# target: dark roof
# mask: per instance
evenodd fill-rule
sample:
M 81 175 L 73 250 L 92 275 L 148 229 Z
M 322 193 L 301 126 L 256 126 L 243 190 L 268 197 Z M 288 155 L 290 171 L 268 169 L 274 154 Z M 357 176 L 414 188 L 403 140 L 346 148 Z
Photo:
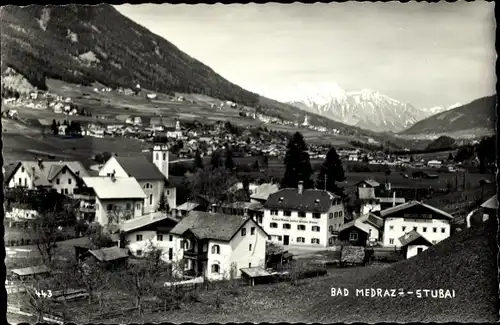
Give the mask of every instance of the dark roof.
M 423 245 L 432 246 L 433 244 L 426 239 L 420 234 L 417 231 L 413 230 L 411 232 L 407 233 L 399 238 L 402 247 L 406 246 L 410 244 L 419 245 Z
M 452 215 L 441 210 L 421 202 L 417 201 L 409 201 L 409 202 L 392 207 L 381 211 L 380 212 L 381 217 L 385 218 L 395 213 L 403 211 L 407 209 L 408 209 L 419 206 L 435 213 L 445 218 L 451 220 L 455 218 Z
M 251 217 L 247 216 L 231 215 L 219 213 L 215 213 L 196 211 L 191 211 L 188 215 L 179 222 L 170 232 L 177 235 L 183 235 L 186 231 L 190 230 L 194 235 L 200 239 L 209 239 L 225 241 L 230 241 L 236 233 L 247 221 L 251 220 Z
M 376 187 L 381 186 L 379 185 L 381 184 L 376 181 L 372 179 L 368 179 L 361 181 L 356 184 L 356 186 L 359 186 L 361 184 L 365 184 L 372 187 Z
M 384 223 L 383 219 L 372 213 L 370 213 L 369 212 L 368 217 L 366 220 L 367 223 L 371 224 L 376 227 L 378 228 L 382 228 Z
M 264 205 L 264 208 L 271 209 L 286 209 L 303 212 L 327 212 L 332 204 L 332 200 L 340 197 L 328 191 L 312 189 L 304 189 L 301 195 L 296 188 L 286 188 L 269 195 L 268 199 Z
M 129 256 L 129 249 L 127 248 L 121 248 L 114 246 L 116 247 L 101 248 L 103 249 L 94 250 L 90 250 L 89 253 L 91 254 L 97 259 L 102 262 L 117 260 L 119 259 L 126 258 Z
M 123 157 L 119 156 L 115 158 L 120 165 L 130 177 L 134 177 L 137 181 L 146 180 L 165 180 L 165 176 L 159 170 L 156 165 L 149 161 L 143 156 L 139 156 Z

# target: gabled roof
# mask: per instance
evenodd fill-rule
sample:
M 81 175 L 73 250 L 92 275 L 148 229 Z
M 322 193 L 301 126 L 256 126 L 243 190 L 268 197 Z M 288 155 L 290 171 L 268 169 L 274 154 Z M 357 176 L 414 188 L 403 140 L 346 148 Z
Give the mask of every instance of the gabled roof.
M 233 237 L 245 223 L 252 219 L 248 216 L 232 215 L 219 213 L 215 213 L 196 211 L 192 211 L 175 226 L 171 231 L 171 234 L 182 235 L 189 229 L 198 239 L 208 239 L 224 241 L 230 241 Z
M 364 183 L 365 184 L 372 187 L 376 187 L 381 186 L 379 185 L 381 184 L 376 181 L 372 179 L 367 179 L 362 181 L 361 181 L 356 184 L 356 186 L 360 186 L 359 185 Z
M 47 273 L 51 272 L 51 271 L 47 266 L 43 265 L 38 265 L 40 266 L 35 266 L 11 270 L 11 272 L 17 275 L 22 276 L 33 275 Z
M 406 202 L 405 198 L 397 197 L 396 198 L 390 197 L 377 197 L 377 201 L 378 199 L 380 203 L 391 203 L 395 202 L 397 204 L 401 204 Z
M 376 199 L 374 188 L 370 187 L 359 187 L 358 189 L 358 193 L 359 199 L 363 200 L 374 199 L 372 200 Z
M 379 229 L 383 227 L 384 221 L 383 219 L 378 216 L 374 214 L 369 212 L 367 215 L 366 223 L 370 224 Z
M 113 157 L 125 171 L 129 177 L 134 177 L 137 181 L 148 180 L 165 180 L 165 177 L 157 167 L 156 165 L 149 161 L 144 156 L 140 155 L 141 156 L 124 157 L 120 156 L 116 157 L 117 156 Z
M 250 198 L 258 200 L 267 200 L 271 194 L 275 193 L 279 191 L 279 187 L 277 184 L 265 183 L 264 183 L 254 189 L 252 194 L 251 194 Z
M 146 227 L 154 227 L 157 225 L 165 223 L 171 224 L 173 228 L 178 221 L 172 218 L 166 214 L 162 212 L 156 212 L 140 217 L 131 219 L 124 222 L 121 226 L 121 230 L 127 233 L 128 232 L 138 231 Z M 160 228 L 166 228 L 165 226 Z
M 417 201 L 409 201 L 409 202 L 392 207 L 381 211 L 380 212 L 381 217 L 385 218 L 395 213 L 403 211 L 412 208 L 416 206 L 420 206 L 425 208 L 438 214 L 446 218 L 447 219 L 451 220 L 454 218 L 452 215 L 441 210 L 421 202 Z
M 99 199 L 144 199 L 146 196 L 143 190 L 135 178 L 131 177 L 125 178 L 115 178 L 114 180 L 110 177 L 84 177 L 83 181 L 86 186 L 93 189 Z
M 96 250 L 89 250 L 89 253 L 95 257 L 95 258 L 101 262 L 104 262 L 116 260 L 128 257 L 129 255 L 129 249 L 127 248 L 120 248 L 116 246 L 112 247 L 109 247 Z
M 197 206 L 198 208 L 199 204 L 195 202 L 186 202 L 182 204 L 178 206 L 177 206 L 176 210 L 187 211 L 189 211 L 187 212 L 194 210 Z
M 78 172 L 80 177 L 84 177 L 88 176 L 88 173 L 84 166 L 78 161 L 42 161 L 40 162 L 36 160 L 25 160 L 18 163 L 6 178 L 6 182 L 10 181 L 19 168 L 24 167 L 26 173 L 32 177 L 35 186 L 50 186 L 53 179 L 63 168 L 65 165 L 75 176 Z
M 483 208 L 495 210 L 499 209 L 498 208 L 498 200 L 496 195 L 495 195 L 483 203 L 481 206 Z
M 301 195 L 296 188 L 286 188 L 270 195 L 268 199 L 264 204 L 264 208 L 269 209 L 293 210 L 303 212 L 318 212 L 322 213 L 327 212 L 332 204 L 332 200 L 340 198 L 340 197 L 328 191 L 312 189 L 304 189 Z
M 413 230 L 399 238 L 402 247 L 408 245 L 412 243 L 416 245 L 424 245 L 430 246 L 434 245 L 430 242 L 424 237 L 414 230 Z
M 365 223 L 368 218 L 368 215 L 365 215 L 346 223 L 341 226 L 338 230 L 339 233 L 343 231 L 353 227 L 358 229 L 368 234 L 370 232 L 370 228 L 368 224 Z

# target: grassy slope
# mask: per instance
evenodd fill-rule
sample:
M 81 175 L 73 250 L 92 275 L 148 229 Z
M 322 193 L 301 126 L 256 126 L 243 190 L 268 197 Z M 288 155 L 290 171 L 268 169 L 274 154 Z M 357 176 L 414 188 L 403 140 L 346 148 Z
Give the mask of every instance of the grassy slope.
M 407 290 L 424 289 L 455 289 L 457 298 L 447 299 L 417 298 L 413 296 L 390 298 L 329 297 L 310 310 L 306 317 L 309 321 L 328 322 L 455 322 L 495 322 L 498 318 L 497 302 L 498 296 L 496 227 L 485 224 L 479 228 L 466 230 L 453 236 L 413 258 L 400 262 L 390 268 L 348 287 L 353 292 L 357 288 L 371 288 L 396 289 L 403 288 Z
M 495 126 L 496 112 L 496 96 L 490 96 L 478 99 L 470 103 L 453 109 L 449 111 L 440 113 L 432 116 L 417 123 L 405 131 L 401 132 L 402 135 L 423 134 L 436 133 L 434 134 L 450 133 L 479 128 L 494 130 Z

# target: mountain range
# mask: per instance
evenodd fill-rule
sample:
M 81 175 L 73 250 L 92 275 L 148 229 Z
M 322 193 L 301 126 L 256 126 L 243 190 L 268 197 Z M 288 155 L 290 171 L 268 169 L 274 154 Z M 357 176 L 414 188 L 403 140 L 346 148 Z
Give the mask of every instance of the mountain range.
M 175 92 L 203 94 L 223 100 L 228 100 L 251 107 L 267 115 L 293 121 L 304 120 L 305 112 L 293 106 L 276 101 L 246 90 L 230 82 L 218 74 L 212 69 L 183 52 L 174 45 L 123 15 L 110 5 L 104 4 L 94 6 L 76 5 L 54 6 L 33 5 L 22 7 L 8 5 L 0 8 L 2 72 L 14 70 L 26 78 L 30 84 L 42 90 L 46 89 L 45 79 L 50 78 L 75 84 L 88 85 L 97 82 L 113 88 L 121 86 L 131 88 L 138 84 L 143 88 L 167 94 Z M 309 114 L 309 121 L 315 125 L 338 129 L 347 133 L 365 132 L 316 114 Z
M 378 132 L 400 132 L 412 126 L 417 122 L 430 116 L 441 112 L 449 110 L 459 105 L 459 103 L 450 107 L 437 107 L 418 109 L 410 104 L 401 102 L 377 91 L 365 89 L 358 91 L 346 91 L 335 84 L 320 84 L 316 85 L 304 85 L 298 86 L 289 94 L 294 94 L 294 99 L 288 101 L 288 103 L 308 112 L 315 113 L 346 124 Z
M 417 135 L 425 135 L 435 137 L 443 135 L 447 135 L 454 138 L 461 138 L 480 137 L 494 134 L 496 126 L 497 104 L 497 99 L 496 95 L 492 95 L 475 100 L 465 105 L 460 106 L 448 111 L 442 112 L 420 121 L 399 134 L 408 136 Z

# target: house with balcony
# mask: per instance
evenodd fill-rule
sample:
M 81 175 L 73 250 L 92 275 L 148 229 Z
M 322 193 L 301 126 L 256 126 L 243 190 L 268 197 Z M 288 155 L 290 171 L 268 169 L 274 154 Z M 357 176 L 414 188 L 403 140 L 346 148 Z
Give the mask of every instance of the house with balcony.
M 171 261 L 173 258 L 173 252 L 168 242 L 172 240 L 172 235 L 168 235 L 178 222 L 166 214 L 161 212 L 154 212 L 143 216 L 128 220 L 123 222 L 120 228 L 125 234 L 125 238 L 129 249 L 132 254 L 138 257 L 142 257 L 149 251 L 154 248 L 160 248 L 163 252 L 161 258 L 165 261 Z
M 269 240 L 277 243 L 286 247 L 290 246 L 307 247 L 327 247 L 333 244 L 333 237 L 344 223 L 344 218 L 345 212 L 343 203 L 340 197 L 328 191 L 315 189 L 303 189 L 303 182 L 299 182 L 298 188 L 286 188 L 270 195 L 264 206 L 263 229 L 269 234 Z
M 168 234 L 173 236 L 170 242 L 169 252 L 172 252 L 172 269 L 176 275 L 197 277 L 202 276 L 210 280 L 221 280 L 231 278 L 238 278 L 242 275 L 240 269 L 250 267 L 265 265 L 266 244 L 267 234 L 251 217 L 239 215 L 228 215 L 220 213 L 192 211 L 175 226 Z
M 79 161 L 46 161 L 40 159 L 32 161 L 20 161 L 10 172 L 5 178 L 5 183 L 9 188 L 22 187 L 30 190 L 40 187 L 48 189 L 53 189 L 60 193 L 68 196 L 72 196 L 81 184 L 81 178 L 90 176 L 84 166 Z
M 383 234 L 383 246 L 388 247 L 401 247 L 402 244 L 399 239 L 408 232 L 415 231 L 431 243 L 435 244 L 449 237 L 451 228 L 451 223 L 453 216 L 439 209 L 418 201 L 411 201 L 406 203 L 399 205 L 380 211 L 380 218 L 384 219 Z
M 144 202 L 146 195 L 135 178 L 131 177 L 104 177 L 99 176 L 95 177 L 85 177 L 82 179 L 88 191 L 92 190 L 95 198 L 95 212 L 94 221 L 104 226 L 110 224 L 114 224 L 118 225 L 124 221 L 139 217 L 144 215 Z

